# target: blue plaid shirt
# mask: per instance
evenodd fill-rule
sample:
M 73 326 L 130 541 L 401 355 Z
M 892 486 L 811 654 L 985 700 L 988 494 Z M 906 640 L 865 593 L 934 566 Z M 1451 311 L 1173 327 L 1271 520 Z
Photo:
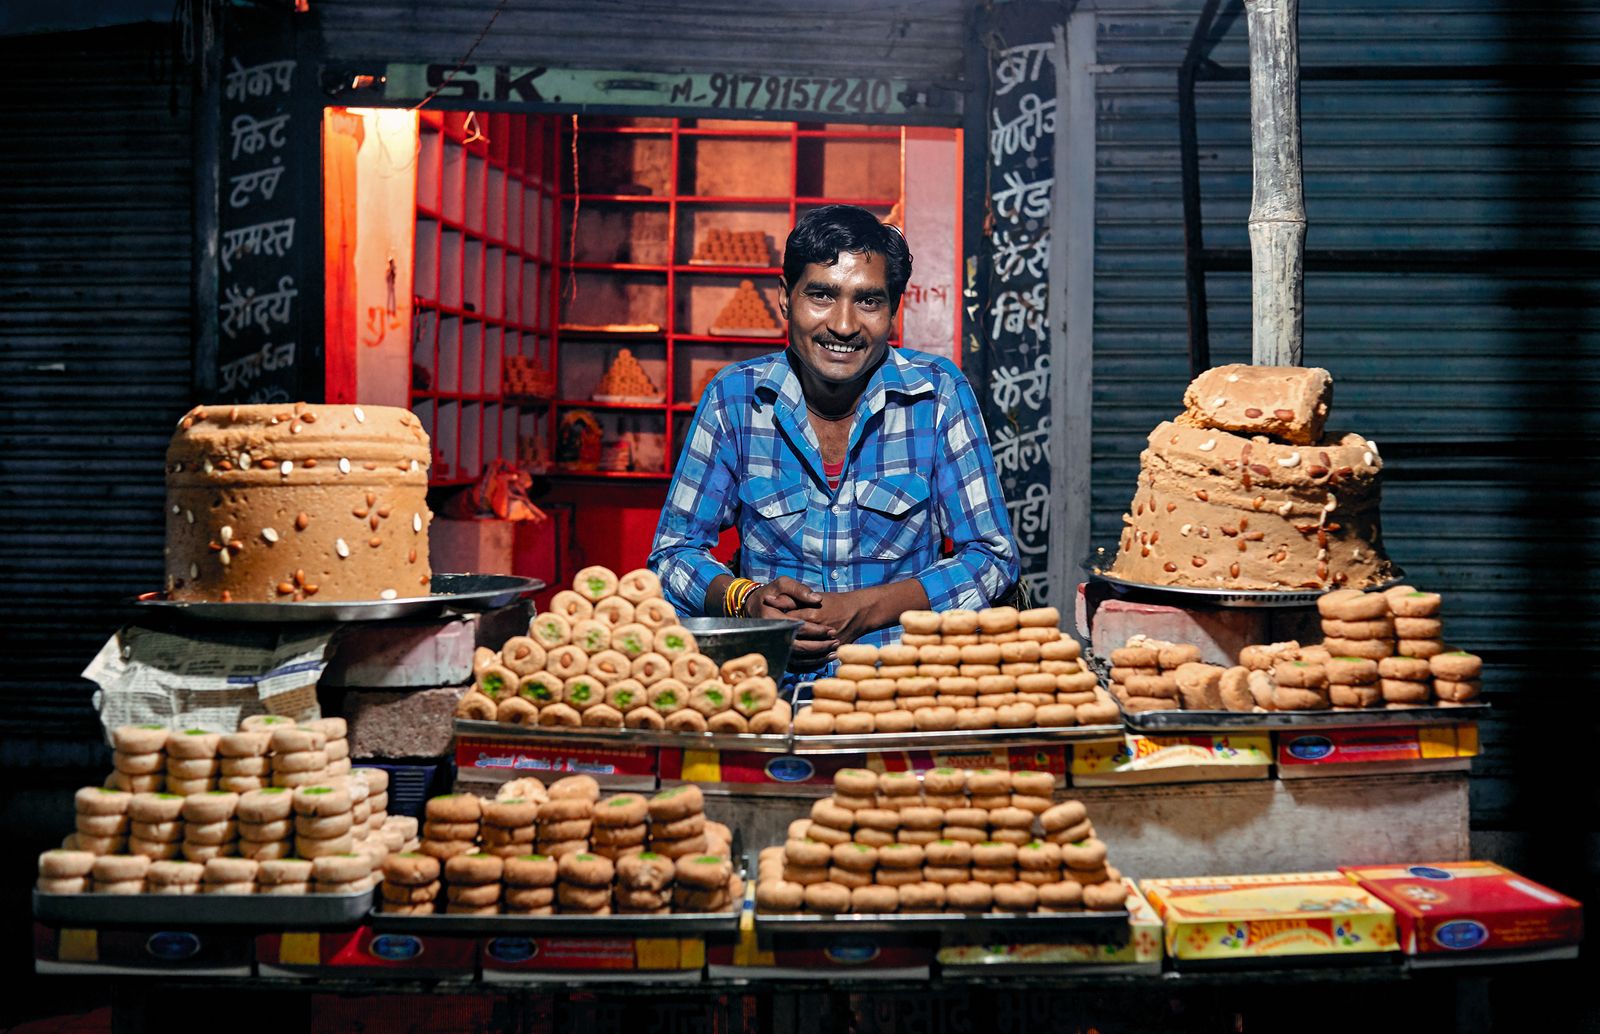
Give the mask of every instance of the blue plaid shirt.
M 917 577 L 935 610 L 985 607 L 1011 589 L 1019 575 L 1018 553 L 977 401 L 968 380 L 951 361 L 906 349 L 891 349 L 859 399 L 838 490 L 829 489 L 817 438 L 810 425 L 799 381 L 782 351 L 746 360 L 725 368 L 705 390 L 677 465 L 647 565 L 661 578 L 667 600 L 682 614 L 700 614 L 712 578 L 730 572 L 709 553 L 723 529 L 738 525 L 741 574 L 762 583 L 786 575 L 824 593 L 855 590 Z M 862 636 L 861 643 L 882 644 L 899 638 L 899 625 Z M 953 556 L 940 558 L 945 537 L 954 542 Z

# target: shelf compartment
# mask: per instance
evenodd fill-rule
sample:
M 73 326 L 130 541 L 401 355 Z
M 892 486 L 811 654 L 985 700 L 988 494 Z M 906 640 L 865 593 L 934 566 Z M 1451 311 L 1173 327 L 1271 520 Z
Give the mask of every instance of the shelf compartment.
M 833 136 L 803 138 L 797 141 L 796 170 L 797 174 L 796 195 L 809 198 L 895 198 L 901 195 L 901 149 L 897 140 L 860 139 L 843 139 Z
M 733 198 L 760 198 L 786 201 L 794 193 L 793 174 L 794 140 L 786 136 L 770 138 L 687 137 L 679 141 L 678 194 Z
M 636 205 L 620 205 L 604 202 L 564 201 L 562 211 L 564 219 L 562 236 L 563 244 L 573 240 L 573 252 L 561 257 L 573 268 L 608 264 L 663 270 L 673 257 L 669 244 L 670 212 L 665 206 L 647 208 Z M 578 233 L 571 233 L 575 216 Z

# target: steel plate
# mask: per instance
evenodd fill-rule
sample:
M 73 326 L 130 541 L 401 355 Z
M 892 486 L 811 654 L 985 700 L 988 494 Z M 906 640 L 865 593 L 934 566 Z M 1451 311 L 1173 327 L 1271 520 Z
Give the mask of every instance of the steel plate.
M 791 745 L 790 735 L 721 734 L 585 727 L 527 726 L 490 721 L 457 718 L 454 723 L 457 734 L 514 740 L 521 743 L 555 746 L 578 744 L 596 744 L 610 746 L 660 746 L 684 749 L 770 753 L 788 753 Z
M 724 913 L 679 913 L 659 915 L 612 914 L 606 916 L 562 914 L 544 916 L 500 915 L 405 915 L 382 912 L 374 908 L 365 920 L 375 931 L 418 934 L 485 936 L 549 935 L 568 937 L 605 937 L 628 936 L 672 938 L 687 934 L 736 932 L 740 913 L 736 908 Z
M 1141 583 L 1110 574 L 1109 569 L 1116 555 L 1098 548 L 1088 559 L 1085 566 L 1092 578 L 1104 582 L 1118 590 L 1157 593 L 1175 597 L 1188 602 L 1221 607 L 1300 607 L 1313 604 L 1323 595 L 1337 587 L 1326 589 L 1253 590 L 1222 588 L 1208 588 Z M 1367 591 L 1380 591 L 1402 583 L 1404 576 L 1400 568 L 1394 567 L 1394 577 L 1371 588 Z
M 372 905 L 373 891 L 348 894 L 265 895 L 232 895 L 210 894 L 178 895 L 150 894 L 127 895 L 90 893 L 76 894 L 54 894 L 33 891 L 33 917 L 46 923 L 68 923 L 91 928 L 106 925 L 169 925 L 180 928 L 200 926 L 254 926 L 288 928 L 355 925 L 361 921 Z
M 1124 720 L 1130 730 L 1137 733 L 1157 734 L 1307 730 L 1345 728 L 1458 724 L 1486 718 L 1491 708 L 1486 702 L 1458 705 L 1360 710 L 1249 712 L 1173 710 L 1132 713 L 1124 710 Z
M 834 941 L 841 937 L 874 934 L 928 934 L 953 943 L 1008 944 L 1069 942 L 1084 942 L 1117 946 L 1126 943 L 1131 933 L 1127 910 L 1046 913 L 916 914 L 842 914 L 831 916 L 801 913 L 789 914 L 764 913 L 758 910 L 754 914 L 754 927 L 763 944 L 775 940 Z
M 202 621 L 248 623 L 334 623 L 379 621 L 403 618 L 432 618 L 444 613 L 466 613 L 493 610 L 521 600 L 546 587 L 540 579 L 495 574 L 436 574 L 433 578 L 431 595 L 390 600 L 269 603 L 257 602 L 195 602 L 168 600 L 162 592 L 143 593 L 130 602 L 155 613 Z
M 791 752 L 797 755 L 833 754 L 927 749 L 936 750 L 984 749 L 1001 745 L 1020 745 L 1034 743 L 1069 743 L 1120 738 L 1124 731 L 1123 725 L 1098 725 L 1092 726 L 974 730 L 920 731 L 905 733 L 873 733 L 850 735 L 795 735 Z

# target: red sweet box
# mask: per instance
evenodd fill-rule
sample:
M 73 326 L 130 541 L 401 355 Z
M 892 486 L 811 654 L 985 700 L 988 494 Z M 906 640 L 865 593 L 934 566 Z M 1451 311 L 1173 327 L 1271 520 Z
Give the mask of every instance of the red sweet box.
M 1582 905 L 1577 901 L 1488 861 L 1464 861 L 1405 865 L 1343 867 L 1339 870 L 1396 910 L 1402 949 L 1410 955 L 1460 955 L 1468 953 L 1538 951 L 1541 958 L 1574 955 L 1582 934 Z M 1569 951 L 1549 951 L 1564 947 Z

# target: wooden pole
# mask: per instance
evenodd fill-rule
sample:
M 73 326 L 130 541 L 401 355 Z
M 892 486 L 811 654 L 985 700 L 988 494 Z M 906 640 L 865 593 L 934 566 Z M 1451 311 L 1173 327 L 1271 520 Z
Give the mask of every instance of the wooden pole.
M 1302 183 L 1297 22 L 1299 0 L 1244 0 L 1247 17 L 1250 69 L 1253 194 L 1248 226 L 1252 258 L 1252 362 L 1257 365 L 1301 365 L 1303 360 L 1303 264 L 1306 223 Z

